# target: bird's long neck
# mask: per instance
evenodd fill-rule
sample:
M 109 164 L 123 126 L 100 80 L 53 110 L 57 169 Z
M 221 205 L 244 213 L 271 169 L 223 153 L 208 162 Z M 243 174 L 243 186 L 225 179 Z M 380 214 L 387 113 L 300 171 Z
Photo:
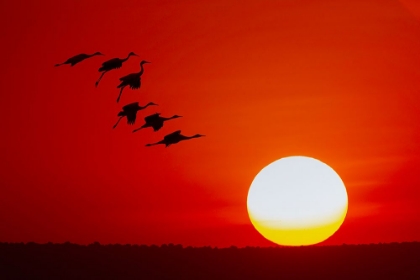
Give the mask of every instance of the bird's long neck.
M 194 136 L 188 136 L 180 135 L 179 139 L 180 137 L 180 140 L 188 140 L 194 138 Z
M 189 139 L 198 138 L 201 136 L 199 135 L 194 135 L 192 136 L 185 136 L 185 139 Z
M 170 120 L 178 117 L 174 115 L 174 116 L 166 118 L 165 117 L 161 118 L 166 121 L 166 120 Z
M 98 55 L 97 53 L 94 53 L 87 56 L 92 57 Z
M 138 71 L 138 75 L 141 76 L 142 75 L 144 71 L 143 64 L 140 64 L 140 68 L 141 68 L 139 73 Z
M 130 53 L 125 59 L 122 59 L 122 62 L 124 62 L 128 60 L 131 55 Z
M 138 110 L 141 110 L 146 108 L 151 105 L 149 104 L 144 105 L 146 106 L 140 106 L 139 105 Z

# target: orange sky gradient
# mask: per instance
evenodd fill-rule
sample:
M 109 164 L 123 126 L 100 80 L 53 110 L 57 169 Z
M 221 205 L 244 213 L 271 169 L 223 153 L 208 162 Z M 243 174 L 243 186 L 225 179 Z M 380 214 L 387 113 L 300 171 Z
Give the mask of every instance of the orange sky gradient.
M 330 165 L 341 177 L 347 188 L 349 203 L 347 218 L 337 233 L 321 244 L 339 244 L 420 241 L 420 89 L 420 4 L 407 0 L 370 0 L 195 1 L 78 0 L 61 2 L 49 0 L 31 1 L 0 2 L 2 70 L 0 81 L 0 116 L 2 123 L 0 170 L 0 242 L 45 242 L 161 244 L 169 243 L 197 246 L 274 246 L 254 229 L 248 217 L 246 206 L 247 193 L 252 180 L 262 168 L 273 161 L 286 156 L 299 155 L 314 157 Z M 139 112 L 136 125 L 132 127 L 123 122 L 113 131 L 120 107 L 136 100 L 142 105 L 151 101 L 160 105 Z M 138 70 L 141 59 L 153 62 L 145 65 L 141 90 L 125 89 L 120 102 L 116 103 L 118 78 Z M 132 129 L 141 125 L 145 116 L 157 112 L 167 117 L 177 113 L 185 117 L 166 123 L 160 131 L 144 130 L 132 135 Z M 179 129 L 188 136 L 199 133 L 207 136 L 168 147 L 145 147 L 146 143 L 159 141 L 166 134 Z M 97 89 L 94 84 L 100 74 L 98 69 L 102 62 L 113 57 L 126 57 L 131 50 L 141 57 L 130 58 L 121 69 L 107 73 Z M 93 57 L 73 67 L 55 65 L 78 53 L 93 53 L 97 51 L 104 53 L 105 57 Z

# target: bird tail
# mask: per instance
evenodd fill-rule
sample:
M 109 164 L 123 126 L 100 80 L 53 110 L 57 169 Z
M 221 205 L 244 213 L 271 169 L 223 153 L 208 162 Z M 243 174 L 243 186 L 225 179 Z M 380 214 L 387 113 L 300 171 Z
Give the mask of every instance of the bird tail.
M 63 65 L 65 63 L 61 63 L 59 64 L 55 64 L 55 68 L 56 67 Z

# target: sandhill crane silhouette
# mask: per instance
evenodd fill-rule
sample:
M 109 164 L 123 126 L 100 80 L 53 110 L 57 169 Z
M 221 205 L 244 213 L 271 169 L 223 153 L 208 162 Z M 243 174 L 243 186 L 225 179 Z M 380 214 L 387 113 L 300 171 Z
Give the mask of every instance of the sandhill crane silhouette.
M 151 63 L 149 62 L 144 60 L 140 62 L 140 68 L 141 68 L 139 72 L 130 74 L 120 78 L 121 83 L 117 87 L 117 88 L 121 88 L 119 95 L 117 99 L 117 103 L 119 102 L 121 95 L 123 91 L 126 86 L 130 86 L 131 89 L 139 89 L 141 85 L 141 74 L 142 76 L 144 70 L 143 68 L 143 64 L 147 63 Z
M 197 138 L 205 136 L 205 135 L 198 134 L 191 136 L 185 136 L 181 134 L 181 130 L 179 130 L 164 136 L 164 139 L 158 142 L 149 144 L 146 144 L 146 146 L 151 146 L 156 145 L 163 144 L 167 147 L 173 144 L 175 144 L 181 141 L 190 139 Z
M 88 58 L 99 55 L 105 55 L 99 52 L 95 52 L 97 53 L 89 54 L 84 54 L 84 53 L 76 55 L 68 59 L 64 62 L 59 64 L 55 64 L 56 67 L 59 66 L 66 64 L 71 64 L 69 65 L 73 66 L 78 63 Z
M 137 111 L 147 108 L 148 106 L 157 105 L 156 103 L 150 102 L 144 106 L 139 106 L 139 102 L 134 102 L 129 104 L 122 107 L 122 111 L 119 112 L 118 115 L 120 117 L 117 122 L 113 127 L 115 129 L 123 117 L 127 117 L 127 124 L 132 125 L 135 123 Z
M 172 117 L 165 118 L 167 117 L 162 117 L 161 118 L 160 113 L 155 113 L 144 118 L 145 122 L 145 124 L 138 128 L 134 130 L 133 129 L 133 133 L 141 129 L 149 127 L 152 127 L 154 131 L 158 131 L 159 129 L 163 127 L 164 122 L 169 120 L 182 117 L 182 116 L 177 115 L 173 115 Z
M 97 81 L 96 80 L 95 86 L 98 86 L 99 83 L 102 78 L 105 74 L 106 73 L 111 70 L 121 68 L 123 63 L 128 60 L 130 56 L 139 56 L 133 52 L 130 52 L 127 57 L 123 59 L 119 58 L 114 58 L 106 61 L 102 63 L 102 65 L 98 70 L 99 72 L 103 72 Z

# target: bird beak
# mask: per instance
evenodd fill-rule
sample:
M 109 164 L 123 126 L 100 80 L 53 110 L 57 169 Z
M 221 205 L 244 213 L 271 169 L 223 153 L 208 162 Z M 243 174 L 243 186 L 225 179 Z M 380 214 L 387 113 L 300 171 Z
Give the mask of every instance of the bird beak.
M 145 63 L 150 63 L 152 62 L 145 61 Z

